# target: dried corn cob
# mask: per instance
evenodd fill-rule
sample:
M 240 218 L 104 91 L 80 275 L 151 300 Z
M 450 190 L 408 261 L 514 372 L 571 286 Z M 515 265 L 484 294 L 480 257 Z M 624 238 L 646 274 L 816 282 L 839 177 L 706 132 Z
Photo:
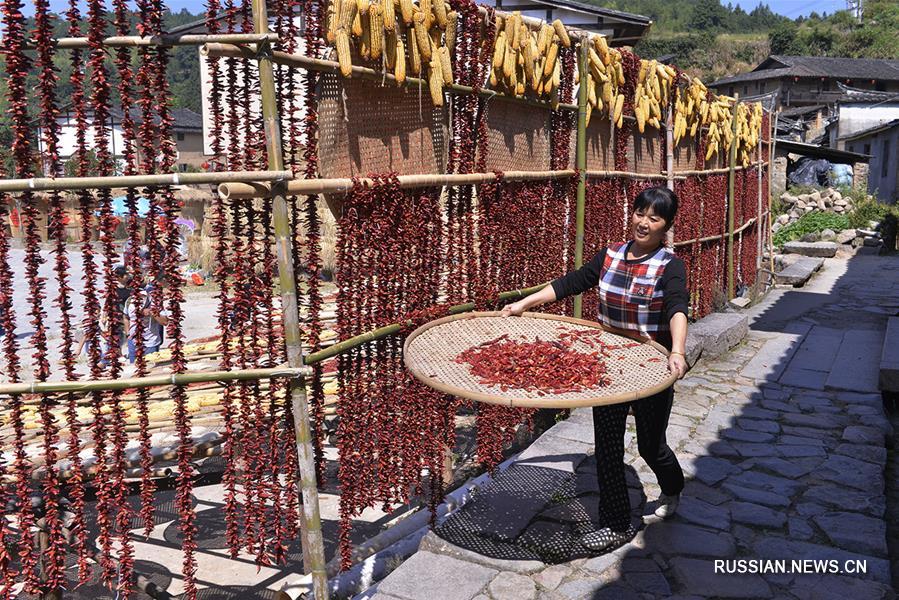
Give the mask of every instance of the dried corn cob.
M 355 1 L 351 0 L 345 0 L 340 3 L 340 17 L 338 23 L 338 29 L 342 28 L 348 32 L 352 29 L 353 24 L 355 20 L 357 9 L 357 5 Z
M 447 15 L 447 23 L 445 39 L 447 47 L 451 54 L 454 50 L 455 46 L 458 17 L 458 13 L 454 11 L 450 11 Z
M 382 15 L 380 6 L 376 4 L 371 4 L 369 11 L 370 43 L 370 53 L 371 59 L 376 60 L 381 58 L 383 46 L 384 30 Z
M 402 84 L 405 80 L 406 76 L 406 60 L 403 40 L 399 36 L 395 36 L 395 40 L 394 69 L 394 75 L 398 84 Z
M 401 14 L 403 20 L 406 25 L 412 25 L 414 16 L 414 8 L 412 0 L 400 0 L 400 4 Z
M 566 29 L 560 19 L 555 19 L 552 24 L 555 33 L 558 37 L 564 47 L 569 48 L 571 47 L 571 42 Z
M 436 106 L 443 106 L 443 78 L 441 70 L 440 60 L 435 56 L 429 65 L 429 88 L 433 104 Z
M 448 47 L 441 47 L 438 49 L 442 70 L 443 80 L 445 84 L 450 84 L 454 83 L 451 59 L 450 53 Z
M 544 77 L 550 75 L 555 67 L 559 48 L 557 38 L 554 36 L 551 41 L 549 47 L 546 58 L 546 61 L 544 65 L 543 72 Z
M 433 0 L 433 11 L 437 24 L 440 29 L 446 29 L 448 23 L 446 5 L 444 4 L 444 0 Z
M 346 30 L 341 27 L 336 33 L 336 46 L 341 74 L 345 77 L 350 77 L 352 73 L 352 66 L 349 40 L 349 36 Z
M 393 0 L 382 0 L 381 7 L 381 11 L 384 29 L 390 32 L 394 31 L 396 22 L 395 8 Z
M 415 13 L 413 20 L 415 36 L 420 55 L 425 62 L 430 62 L 431 58 L 431 40 L 428 34 L 428 30 L 426 22 L 426 15 L 420 11 Z

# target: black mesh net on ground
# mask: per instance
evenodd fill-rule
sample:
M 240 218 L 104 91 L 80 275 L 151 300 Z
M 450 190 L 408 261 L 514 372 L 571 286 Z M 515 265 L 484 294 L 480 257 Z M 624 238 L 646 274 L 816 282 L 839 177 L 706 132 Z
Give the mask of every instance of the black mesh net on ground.
M 435 531 L 439 537 L 452 544 L 488 557 L 506 560 L 537 560 L 551 565 L 593 555 L 579 543 L 580 536 L 596 528 L 599 496 L 595 473 L 595 458 L 590 456 L 582 460 L 574 473 L 548 468 L 516 464 L 499 474 L 460 509 L 448 517 Z M 639 505 L 631 499 L 634 511 L 642 510 L 642 495 Z M 636 475 L 628 469 L 629 484 Z

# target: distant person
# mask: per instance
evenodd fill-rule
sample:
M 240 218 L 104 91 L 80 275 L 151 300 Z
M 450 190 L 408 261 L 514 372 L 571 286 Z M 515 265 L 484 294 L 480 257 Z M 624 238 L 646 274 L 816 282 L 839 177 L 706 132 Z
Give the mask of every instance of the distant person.
M 166 310 L 154 311 L 151 305 L 150 292 L 153 284 L 148 284 L 141 294 L 130 296 L 126 303 L 126 313 L 128 320 L 128 356 L 129 362 L 134 363 L 136 358 L 138 343 L 143 349 L 143 355 L 146 356 L 159 351 L 164 340 L 164 329 L 168 322 L 168 316 Z M 137 324 L 139 318 L 142 324 L 142 340 L 137 340 Z

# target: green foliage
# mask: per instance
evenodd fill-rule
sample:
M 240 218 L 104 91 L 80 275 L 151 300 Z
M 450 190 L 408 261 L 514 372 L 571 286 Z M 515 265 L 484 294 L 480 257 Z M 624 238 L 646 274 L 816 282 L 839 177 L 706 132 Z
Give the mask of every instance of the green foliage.
M 848 214 L 848 220 L 851 228 L 869 228 L 869 221 L 881 221 L 888 214 L 892 212 L 899 214 L 899 208 L 883 204 L 873 197 L 869 196 L 860 198 L 854 203 L 853 211 Z
M 826 229 L 837 231 L 849 228 L 849 219 L 845 216 L 832 213 L 814 211 L 807 213 L 801 217 L 795 222 L 782 228 L 774 235 L 773 242 L 775 246 L 782 247 L 784 243 L 796 240 L 809 233 L 817 233 Z
M 803 43 L 798 40 L 799 27 L 793 21 L 787 21 L 777 25 L 769 32 L 768 37 L 771 54 L 786 55 L 799 55 L 804 53 L 805 49 Z

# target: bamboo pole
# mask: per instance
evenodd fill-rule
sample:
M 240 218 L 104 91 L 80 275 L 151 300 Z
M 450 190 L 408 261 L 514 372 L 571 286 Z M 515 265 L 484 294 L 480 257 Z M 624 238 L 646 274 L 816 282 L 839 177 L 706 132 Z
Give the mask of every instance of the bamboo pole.
M 498 97 L 508 101 L 520 103 L 549 110 L 578 110 L 575 104 L 560 103 L 556 109 L 551 103 L 526 97 L 508 96 L 493 90 L 472 87 L 454 83 L 443 85 L 444 92 L 467 94 L 477 93 L 478 95 L 490 98 Z M 296 54 L 274 51 L 271 58 L 275 64 L 337 74 L 341 76 L 338 62 Z M 254 59 L 256 55 L 253 50 L 244 46 L 211 43 L 203 46 L 200 52 L 207 56 L 214 57 Z M 353 65 L 351 76 L 381 82 L 390 81 L 396 83 L 396 77 L 389 72 Z M 401 86 L 419 89 L 428 87 L 428 80 L 407 76 Z
M 771 168 L 775 159 L 776 137 L 776 129 L 779 116 L 779 112 L 774 112 L 774 106 L 772 101 L 772 111 L 774 118 L 769 120 L 769 144 L 768 148 L 769 152 L 769 166 L 767 192 L 768 198 L 768 225 L 767 229 L 769 260 L 769 268 L 771 273 L 775 273 L 774 254 L 772 227 L 772 204 L 771 189 L 772 179 Z
M 726 232 L 722 234 L 697 238 L 675 242 L 673 244 L 674 247 L 680 247 L 690 245 L 696 243 L 701 243 L 719 240 L 727 237 L 730 233 Z M 739 234 L 758 220 L 755 216 L 733 232 L 735 234 Z
M 315 600 L 328 600 L 327 578 L 317 485 L 307 400 L 303 376 L 290 382 L 289 390 L 294 422 L 298 458 L 299 482 L 303 500 L 301 512 L 302 520 L 304 571 L 311 574 Z M 285 185 L 281 184 L 273 189 L 273 216 L 282 306 L 282 321 L 289 367 L 303 367 L 303 355 L 291 237 L 293 233 L 290 227 Z M 279 118 L 270 44 L 264 43 L 257 47 L 259 81 L 269 169 L 279 171 L 284 169 Z M 252 9 L 255 32 L 261 34 L 269 33 L 266 0 L 253 0 Z
M 729 166 L 721 168 L 702 170 L 694 170 L 676 171 L 675 175 L 686 177 L 689 176 L 697 176 L 729 173 L 731 170 Z M 761 161 L 756 163 L 752 163 L 747 166 L 735 165 L 733 171 L 739 171 L 754 168 L 763 168 L 769 164 L 765 161 Z
M 727 259 L 727 300 L 734 298 L 735 274 L 733 254 L 734 219 L 735 205 L 735 174 L 736 152 L 736 119 L 737 109 L 739 105 L 739 94 L 735 94 L 735 102 L 733 107 L 732 130 L 732 140 L 729 154 L 728 199 L 727 220 L 728 218 Z
M 234 381 L 244 381 L 277 378 L 302 378 L 310 369 L 302 367 L 277 367 L 279 368 L 255 369 L 239 371 L 211 371 L 160 375 L 110 380 L 61 381 L 15 383 L 0 384 L 0 395 L 67 393 L 120 390 L 164 386 L 186 385 L 197 383 Z
M 586 173 L 587 178 L 617 178 L 641 180 L 650 180 L 667 181 L 668 175 L 664 173 L 641 173 L 625 171 L 609 170 L 587 170 Z M 675 179 L 680 178 L 679 174 L 675 174 Z
M 368 342 L 399 333 L 403 328 L 413 326 L 414 322 L 410 320 L 381 327 L 337 343 L 328 348 L 307 355 L 305 364 L 308 365 L 320 362 Z M 522 289 L 509 291 L 500 293 L 497 299 L 501 301 L 517 299 L 530 295 L 544 288 L 548 283 Z M 447 311 L 448 316 L 474 310 L 476 306 L 474 302 L 470 302 L 450 307 Z
M 496 181 L 497 177 L 496 173 L 469 173 L 461 174 L 398 175 L 399 187 L 405 189 L 414 188 L 471 185 Z M 331 179 L 295 179 L 287 182 L 286 191 L 289 195 L 342 194 L 350 191 L 357 185 L 352 178 L 333 178 Z M 219 193 L 226 199 L 239 199 L 263 197 L 271 194 L 271 185 L 263 183 L 224 183 L 219 186 Z M 504 181 L 526 181 L 570 178 L 575 175 L 575 170 L 561 170 L 559 171 L 505 171 L 500 178 Z M 368 178 L 359 178 L 357 184 L 365 188 L 372 187 L 376 184 L 375 180 Z
M 757 248 L 757 254 L 756 265 L 757 273 L 762 264 L 762 258 L 763 238 L 761 229 L 762 209 L 762 179 L 763 167 L 758 167 L 758 180 L 757 189 L 758 193 L 757 216 L 760 225 L 757 232 L 757 238 L 756 242 Z M 758 144 L 758 162 L 761 166 L 762 160 L 762 141 L 760 140 Z M 756 280 L 756 291 L 758 288 Z
M 232 34 L 166 34 L 158 36 L 113 36 L 107 37 L 100 41 L 101 45 L 107 47 L 135 47 L 158 46 L 168 47 L 175 46 L 201 46 L 208 43 L 251 44 L 266 42 L 278 42 L 278 35 L 274 33 L 263 35 L 243 33 L 234 33 Z M 89 47 L 88 37 L 63 37 L 51 40 L 55 49 L 76 49 Z M 34 39 L 26 43 L 26 48 L 37 48 L 37 43 Z
M 184 184 L 215 184 L 229 182 L 281 181 L 292 178 L 293 174 L 288 170 L 279 169 L 274 171 L 250 171 L 230 172 L 184 173 L 120 176 L 88 177 L 35 178 L 27 179 L 0 179 L 0 192 L 47 191 L 61 191 L 91 189 L 128 188 L 177 185 Z
M 585 215 L 586 185 L 586 121 L 587 99 L 587 45 L 582 41 L 579 46 L 578 63 L 579 84 L 578 89 L 578 110 L 576 152 L 576 167 L 578 174 L 578 182 L 576 200 L 575 237 L 574 258 L 574 269 L 580 269 L 583 262 Z M 574 296 L 573 305 L 573 317 L 581 319 L 582 311 L 582 293 Z
M 673 116 L 670 104 L 666 109 L 665 131 L 666 149 L 666 167 L 665 172 L 667 176 L 667 188 L 674 193 L 676 179 L 674 171 L 674 161 Z M 666 233 L 666 241 L 669 245 L 673 245 L 675 233 L 673 222 L 669 227 Z

